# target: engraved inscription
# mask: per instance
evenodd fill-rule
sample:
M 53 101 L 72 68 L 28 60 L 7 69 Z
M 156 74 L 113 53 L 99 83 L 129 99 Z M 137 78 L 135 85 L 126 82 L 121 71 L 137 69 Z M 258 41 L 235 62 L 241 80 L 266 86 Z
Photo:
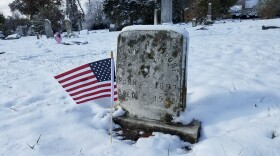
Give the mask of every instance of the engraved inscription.
M 160 120 L 164 119 L 165 113 L 170 114 L 175 117 L 180 107 L 185 104 L 184 96 L 183 92 L 185 87 L 185 63 L 184 45 L 185 41 L 181 34 L 171 31 L 159 30 L 161 31 L 144 31 L 136 30 L 134 31 L 125 31 L 121 33 L 118 41 L 117 66 L 117 71 L 116 75 L 117 77 L 118 95 L 121 106 L 125 109 L 128 110 L 130 115 L 151 119 Z

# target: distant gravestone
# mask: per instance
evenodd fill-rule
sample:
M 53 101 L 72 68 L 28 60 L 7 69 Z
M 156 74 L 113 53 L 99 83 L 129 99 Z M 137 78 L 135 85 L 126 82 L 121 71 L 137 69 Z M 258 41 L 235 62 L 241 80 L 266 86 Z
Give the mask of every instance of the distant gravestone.
M 208 10 L 207 17 L 207 21 L 212 21 L 212 4 L 210 3 L 208 3 Z
M 116 27 L 115 24 L 111 24 L 110 23 L 109 28 L 110 33 L 112 31 L 116 31 Z
M 16 29 L 16 33 L 20 35 L 21 36 L 27 36 L 27 30 L 28 32 L 27 26 L 18 26 Z
M 33 26 L 30 26 L 27 31 L 27 36 L 35 36 L 36 34 L 36 33 Z
M 172 0 L 161 0 L 161 23 L 172 23 Z
M 5 39 L 5 37 L 2 31 L 0 31 L 0 39 Z
M 118 97 L 120 104 L 127 112 L 127 116 L 113 119 L 115 122 L 124 127 L 149 131 L 157 131 L 177 135 L 185 140 L 193 143 L 197 142 L 199 134 L 200 123 L 194 120 L 189 126 L 175 125 L 171 122 L 173 118 L 178 116 L 180 112 L 185 110 L 186 106 L 187 84 L 187 68 L 188 46 L 188 33 L 185 29 L 181 29 L 170 26 L 158 25 L 153 26 L 136 26 L 126 27 L 118 37 L 117 54 L 117 70 L 116 75 L 118 90 Z
M 23 36 L 23 30 L 22 26 L 18 26 L 16 29 L 16 33 L 22 36 Z
M 187 46 L 188 40 L 187 31 L 182 34 L 174 31 L 166 30 L 164 26 L 155 27 L 155 29 L 164 29 L 162 30 L 129 30 L 121 33 L 118 39 L 117 72 L 118 92 L 118 96 L 122 107 L 128 111 L 130 115 L 139 118 L 143 118 L 167 122 L 171 121 L 173 117 L 177 116 L 180 111 L 185 109 L 186 105 L 186 86 Z
M 52 30 L 51 23 L 48 19 L 45 19 L 45 26 L 44 24 L 45 29 L 45 33 L 47 38 L 55 37 L 54 36 L 54 34 Z
M 158 9 L 155 9 L 154 12 L 154 25 L 158 25 Z
M 72 21 L 71 23 L 70 19 L 66 18 L 64 21 L 66 30 L 67 32 L 68 37 L 69 37 L 73 34 L 72 29 Z

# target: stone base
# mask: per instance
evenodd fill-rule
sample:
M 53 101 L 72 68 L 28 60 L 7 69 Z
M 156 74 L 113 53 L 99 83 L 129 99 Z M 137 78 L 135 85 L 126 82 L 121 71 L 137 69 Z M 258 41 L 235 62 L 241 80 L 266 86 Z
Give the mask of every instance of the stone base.
M 173 124 L 167 124 L 155 121 L 149 120 L 143 120 L 127 117 L 116 117 L 112 120 L 117 124 L 118 124 L 123 128 L 125 128 L 133 130 L 140 130 L 146 132 L 160 132 L 168 134 L 175 135 L 179 136 L 182 140 L 192 143 L 194 143 L 198 142 L 200 131 L 200 127 L 201 123 L 199 121 L 193 120 L 190 124 L 186 125 L 178 124 L 171 123 Z

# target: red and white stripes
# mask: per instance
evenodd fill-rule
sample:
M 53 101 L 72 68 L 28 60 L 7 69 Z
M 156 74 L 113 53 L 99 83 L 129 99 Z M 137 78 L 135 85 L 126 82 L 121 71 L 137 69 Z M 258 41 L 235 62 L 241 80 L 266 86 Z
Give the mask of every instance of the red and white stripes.
M 77 104 L 85 103 L 86 102 L 101 98 L 110 97 L 111 97 L 111 83 L 110 79 L 109 81 L 98 82 L 92 70 L 89 65 L 90 64 L 86 64 L 79 67 L 73 69 L 69 71 L 63 73 L 56 76 L 55 77 L 62 86 L 73 99 Z M 118 100 L 117 99 L 117 92 L 116 85 L 114 82 L 114 101 Z

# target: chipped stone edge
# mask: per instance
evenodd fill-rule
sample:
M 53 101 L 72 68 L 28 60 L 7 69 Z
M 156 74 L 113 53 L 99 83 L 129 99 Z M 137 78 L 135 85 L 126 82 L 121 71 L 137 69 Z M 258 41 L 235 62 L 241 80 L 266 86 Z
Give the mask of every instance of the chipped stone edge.
M 179 136 L 182 140 L 192 143 L 197 143 L 199 139 L 200 135 L 201 124 L 198 120 L 194 120 L 189 124 L 187 125 L 175 124 L 174 123 L 170 124 L 162 123 L 157 121 L 151 120 L 147 120 L 137 119 L 129 117 L 116 117 L 112 119 L 115 123 L 120 125 L 121 127 L 136 130 L 142 130 L 148 132 L 160 132 L 168 134 L 175 135 Z

